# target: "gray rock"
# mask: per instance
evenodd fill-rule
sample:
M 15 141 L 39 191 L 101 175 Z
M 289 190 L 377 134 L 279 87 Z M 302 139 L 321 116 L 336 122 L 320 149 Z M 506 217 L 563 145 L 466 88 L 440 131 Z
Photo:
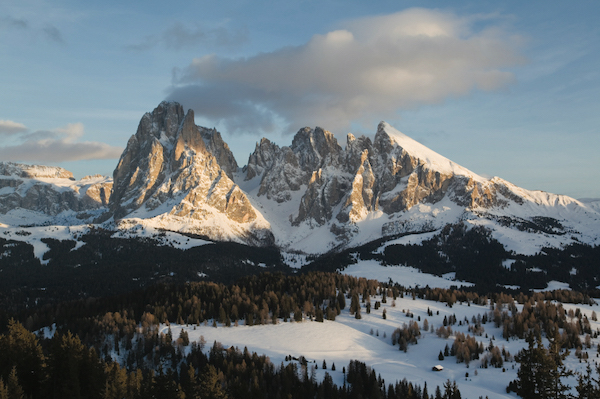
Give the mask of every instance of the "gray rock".
M 97 176 L 93 181 L 88 177 L 79 181 L 75 180 L 71 172 L 59 167 L 20 164 L 9 162 L 0 162 L 0 213 L 6 213 L 14 209 L 20 208 L 45 214 L 49 216 L 54 216 L 66 211 L 83 212 L 102 208 L 108 203 L 112 186 L 110 179 Z
M 215 212 L 222 214 L 232 223 L 249 224 L 257 219 L 257 213 L 247 196 L 232 180 L 237 164 L 229 148 L 216 130 L 197 127 L 194 122 L 194 114 L 191 109 L 185 115 L 179 103 L 163 102 L 151 113 L 144 114 L 136 134 L 130 139 L 114 173 L 114 185 L 109 207 L 116 220 L 121 219 L 138 210 L 154 215 L 159 207 L 168 203 L 167 211 L 158 213 L 175 216 L 183 220 L 205 221 L 211 226 L 201 233 L 216 239 L 226 236 L 225 226 L 209 223 Z M 244 226 L 240 231 L 240 236 L 254 240 L 258 235 L 268 237 L 268 232 L 248 231 Z

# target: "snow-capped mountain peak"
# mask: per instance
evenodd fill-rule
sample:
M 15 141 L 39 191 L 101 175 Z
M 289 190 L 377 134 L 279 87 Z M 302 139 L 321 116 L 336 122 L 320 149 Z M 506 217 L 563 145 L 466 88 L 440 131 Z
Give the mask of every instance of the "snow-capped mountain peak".
M 69 190 L 79 193 L 84 191 L 97 198 L 96 205 L 80 206 L 61 198 L 49 197 L 78 213 L 93 208 L 105 216 L 96 220 L 115 221 L 116 228 L 129 228 L 136 225 L 197 234 L 216 240 L 236 241 L 253 245 L 275 245 L 285 250 L 318 253 L 354 246 L 385 237 L 435 231 L 447 225 L 460 222 L 472 226 L 484 226 L 507 248 L 523 253 L 532 253 L 544 246 L 560 246 L 576 241 L 593 244 L 600 243 L 600 212 L 596 202 L 584 203 L 568 197 L 520 188 L 500 178 L 486 179 L 446 158 L 381 121 L 373 137 L 348 135 L 345 147 L 340 146 L 333 133 L 319 127 L 299 129 L 290 146 L 281 147 L 265 138 L 258 142 L 246 165 L 241 171 L 230 149 L 216 130 L 196 126 L 192 109 L 185 113 L 181 105 L 174 102 L 164 102 L 142 117 L 136 134 L 130 138 L 114 172 L 112 192 L 108 196 L 106 183 L 86 178 Z M 13 180 L 25 169 L 9 164 L 0 164 L 0 211 L 6 215 L 17 206 L 54 216 L 64 209 L 33 205 L 23 186 Z M 42 180 L 41 175 L 61 176 L 63 183 L 48 182 L 55 192 L 64 192 L 64 182 L 71 176 L 57 170 L 43 172 L 43 167 L 35 167 L 37 180 Z M 0 215 L 3 225 L 12 225 L 12 219 Z
M 424 163 L 428 168 L 442 173 L 458 175 L 469 177 L 481 182 L 486 180 L 486 179 L 467 169 L 430 149 L 417 141 L 399 131 L 386 122 L 382 121 L 378 126 L 377 132 L 375 138 L 375 142 L 385 140 L 389 140 L 394 144 L 400 147 L 413 157 L 418 159 Z

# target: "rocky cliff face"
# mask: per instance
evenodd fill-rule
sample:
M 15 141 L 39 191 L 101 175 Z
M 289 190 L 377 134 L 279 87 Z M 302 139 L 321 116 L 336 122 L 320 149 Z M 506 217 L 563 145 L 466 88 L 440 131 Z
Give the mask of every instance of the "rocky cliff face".
M 75 180 L 72 172 L 60 167 L 45 166 L 39 165 L 31 165 L 8 162 L 0 162 L 0 176 L 9 176 L 34 179 L 37 178 L 61 178 Z
M 581 220 L 597 220 L 597 212 L 584 204 L 567 197 L 521 189 L 499 178 L 486 179 L 441 156 L 382 122 L 373 138 L 348 134 L 344 149 L 339 145 L 335 137 L 329 132 L 320 128 L 304 128 L 297 132 L 290 147 L 280 147 L 266 139 L 259 141 L 244 170 L 248 187 L 254 187 L 259 179 L 258 188 L 251 192 L 251 198 L 265 210 L 265 218 L 272 220 L 285 214 L 287 220 L 277 232 L 282 245 L 305 251 L 324 251 L 362 243 L 385 236 L 436 230 L 447 224 L 468 221 L 475 225 L 498 226 L 499 237 L 507 237 L 502 230 L 507 227 L 518 230 L 526 226 L 535 226 L 530 231 L 546 231 L 538 222 L 547 218 L 559 220 L 572 219 L 577 221 L 570 226 L 581 226 Z M 581 227 L 573 227 L 554 232 L 557 236 Z M 593 227 L 587 226 L 580 229 L 592 232 Z M 592 233 L 586 240 L 595 240 Z
M 75 182 L 71 173 L 60 168 L 0 163 L 0 226 L 34 223 L 21 222 L 21 214 L 12 217 L 6 213 L 19 208 L 59 217 L 46 219 L 43 223 L 83 223 L 109 221 L 103 227 L 111 227 L 114 219 L 117 229 L 133 231 L 140 226 L 199 234 L 215 240 L 235 241 L 257 246 L 276 245 L 286 250 L 316 253 L 362 244 L 385 236 L 438 230 L 449 224 L 461 222 L 485 226 L 497 232 L 497 239 L 506 239 L 517 249 L 535 233 L 534 241 L 541 245 L 564 245 L 566 240 L 599 243 L 598 208 L 568 197 L 521 189 L 499 178 L 486 179 L 448 160 L 382 122 L 373 137 L 348 135 L 343 148 L 332 133 L 318 127 L 299 129 L 290 146 L 281 147 L 265 138 L 259 141 L 241 173 L 230 149 L 217 130 L 195 126 L 193 110 L 185 113 L 181 105 L 173 102 L 164 102 L 142 117 L 135 135 L 130 138 L 114 172 L 112 180 L 95 175 Z M 64 211 L 74 211 L 75 217 L 67 220 Z
M 483 206 L 488 207 L 498 204 L 495 186 L 484 179 L 450 162 L 396 131 L 385 123 L 381 123 L 373 140 L 364 136 L 356 138 L 349 133 L 345 149 L 341 148 L 334 136 L 321 128 L 304 128 L 297 133 L 290 147 L 281 148 L 265 139 L 258 143 L 245 168 L 247 181 L 261 176 L 259 195 L 282 202 L 291 200 L 293 191 L 299 193 L 302 197 L 298 211 L 292 223 L 297 226 L 303 222 L 320 225 L 326 224 L 334 218 L 341 223 L 358 222 L 372 212 L 379 211 L 389 215 L 405 211 L 422 202 L 431 203 L 440 202 L 451 190 L 451 200 L 462 206 L 471 207 Z M 422 152 L 410 152 L 413 146 Z M 402 144 L 408 144 L 408 151 Z M 444 164 L 441 170 L 437 166 Z
M 267 223 L 261 218 L 245 194 L 232 180 L 233 174 L 237 169 L 237 164 L 231 152 L 216 130 L 201 128 L 194 124 L 194 114 L 191 109 L 185 115 L 181 105 L 171 102 L 163 102 L 151 113 L 145 114 L 141 120 L 136 134 L 131 137 L 114 172 L 114 187 L 109 205 L 111 214 L 118 220 L 125 218 L 157 218 L 163 223 L 177 223 L 181 229 L 219 239 L 232 239 L 259 245 L 270 245 L 272 240 Z
M 341 147 L 332 133 L 321 128 L 303 128 L 294 136 L 291 146 L 280 147 L 265 138 L 258 142 L 244 169 L 245 181 L 261 179 L 256 195 L 278 204 L 293 203 L 296 207 L 287 217 L 292 226 L 318 226 L 331 225 L 331 231 L 344 232 L 348 230 L 339 226 L 358 223 L 376 212 L 392 215 L 402 213 L 421 203 L 436 203 L 446 198 L 465 208 L 499 206 L 498 186 L 438 155 L 400 133 L 385 123 L 381 123 L 373 139 L 348 135 L 345 148 Z M 109 207 L 115 218 L 156 216 L 162 214 L 198 220 L 208 220 L 218 214 L 237 224 L 252 223 L 261 219 L 249 196 L 232 181 L 238 165 L 228 146 L 216 130 L 199 127 L 194 124 L 193 111 L 184 112 L 180 104 L 163 102 L 152 112 L 144 115 L 135 135 L 131 137 L 114 173 L 114 187 Z
M 107 205 L 112 187 L 112 182 L 108 178 L 101 176 L 88 177 L 79 181 L 75 180 L 71 172 L 59 167 L 20 164 L 9 162 L 0 162 L 0 213 L 6 213 L 15 209 L 21 209 L 38 212 L 50 216 L 55 216 L 65 211 L 84 212 L 99 209 Z

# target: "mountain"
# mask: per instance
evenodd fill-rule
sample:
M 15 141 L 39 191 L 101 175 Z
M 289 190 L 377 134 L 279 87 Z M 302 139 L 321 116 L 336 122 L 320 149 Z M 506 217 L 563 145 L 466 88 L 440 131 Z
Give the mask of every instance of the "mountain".
M 8 162 L 0 162 L 0 214 L 2 214 L 2 221 L 10 225 L 15 224 L 46 224 L 61 220 L 65 223 L 80 223 L 92 220 L 100 212 L 107 206 L 112 188 L 112 181 L 108 178 L 98 175 L 85 177 L 79 181 L 75 180 L 72 173 L 62 168 L 36 165 L 27 165 Z
M 130 138 L 111 179 L 98 177 L 74 181 L 71 173 L 59 168 L 35 167 L 6 163 L 0 165 L 0 221 L 6 230 L 25 225 L 53 224 L 74 225 L 93 222 L 97 226 L 132 236 L 149 231 L 165 230 L 195 235 L 218 241 L 230 241 L 256 246 L 275 246 L 287 252 L 318 254 L 355 247 L 372 241 L 410 235 L 412 243 L 418 243 L 446 226 L 460 223 L 466 226 L 484 228 L 508 250 L 523 254 L 534 254 L 546 246 L 559 248 L 572 243 L 598 244 L 600 235 L 600 208 L 595 201 L 582 202 L 566 196 L 522 189 L 498 177 L 484 178 L 427 148 L 384 122 L 380 123 L 373 138 L 348 134 L 343 148 L 332 133 L 319 127 L 299 129 L 290 146 L 279 146 L 265 138 L 258 142 L 246 165 L 242 169 L 217 130 L 196 126 L 192 109 L 185 113 L 181 104 L 163 101 L 157 108 L 142 117 L 136 133 Z
M 113 174 L 114 184 L 109 206 L 109 215 L 122 224 L 141 223 L 206 236 L 212 239 L 238 241 L 254 245 L 270 245 L 273 241 L 268 224 L 254 208 L 245 193 L 231 180 L 238 167 L 232 153 L 217 131 L 196 126 L 194 122 L 194 113 L 190 109 L 185 115 L 181 105 L 173 102 L 163 102 L 151 113 L 147 113 L 142 117 L 136 134 L 130 138 Z
M 258 143 L 245 168 L 241 185 L 269 221 L 280 246 L 311 253 L 356 246 L 384 237 L 410 233 L 414 235 L 438 230 L 449 224 L 465 223 L 471 226 L 486 226 L 507 249 L 522 253 L 534 253 L 546 245 L 559 247 L 574 242 L 597 243 L 600 219 L 597 206 L 565 196 L 522 189 L 498 177 L 489 179 L 478 175 L 438 154 L 382 122 L 373 138 L 348 134 L 345 149 L 340 146 L 332 133 L 320 128 L 303 128 L 296 134 L 290 147 L 279 147 L 265 138 Z

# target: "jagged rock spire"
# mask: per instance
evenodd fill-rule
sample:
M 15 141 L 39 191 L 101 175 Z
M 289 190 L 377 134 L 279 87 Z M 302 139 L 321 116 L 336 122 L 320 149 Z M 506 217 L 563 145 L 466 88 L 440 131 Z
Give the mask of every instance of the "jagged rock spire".
M 176 219 L 178 223 L 188 224 L 188 229 L 218 239 L 242 236 L 242 241 L 268 245 L 273 240 L 268 230 L 268 223 L 262 220 L 246 195 L 232 180 L 237 164 L 231 152 L 217 131 L 196 126 L 192 109 L 184 114 L 180 104 L 172 102 L 163 102 L 154 111 L 143 116 L 136 134 L 130 139 L 114 173 L 114 188 L 110 203 L 110 209 L 115 219 L 130 217 Z M 213 222 L 225 218 L 220 225 Z

